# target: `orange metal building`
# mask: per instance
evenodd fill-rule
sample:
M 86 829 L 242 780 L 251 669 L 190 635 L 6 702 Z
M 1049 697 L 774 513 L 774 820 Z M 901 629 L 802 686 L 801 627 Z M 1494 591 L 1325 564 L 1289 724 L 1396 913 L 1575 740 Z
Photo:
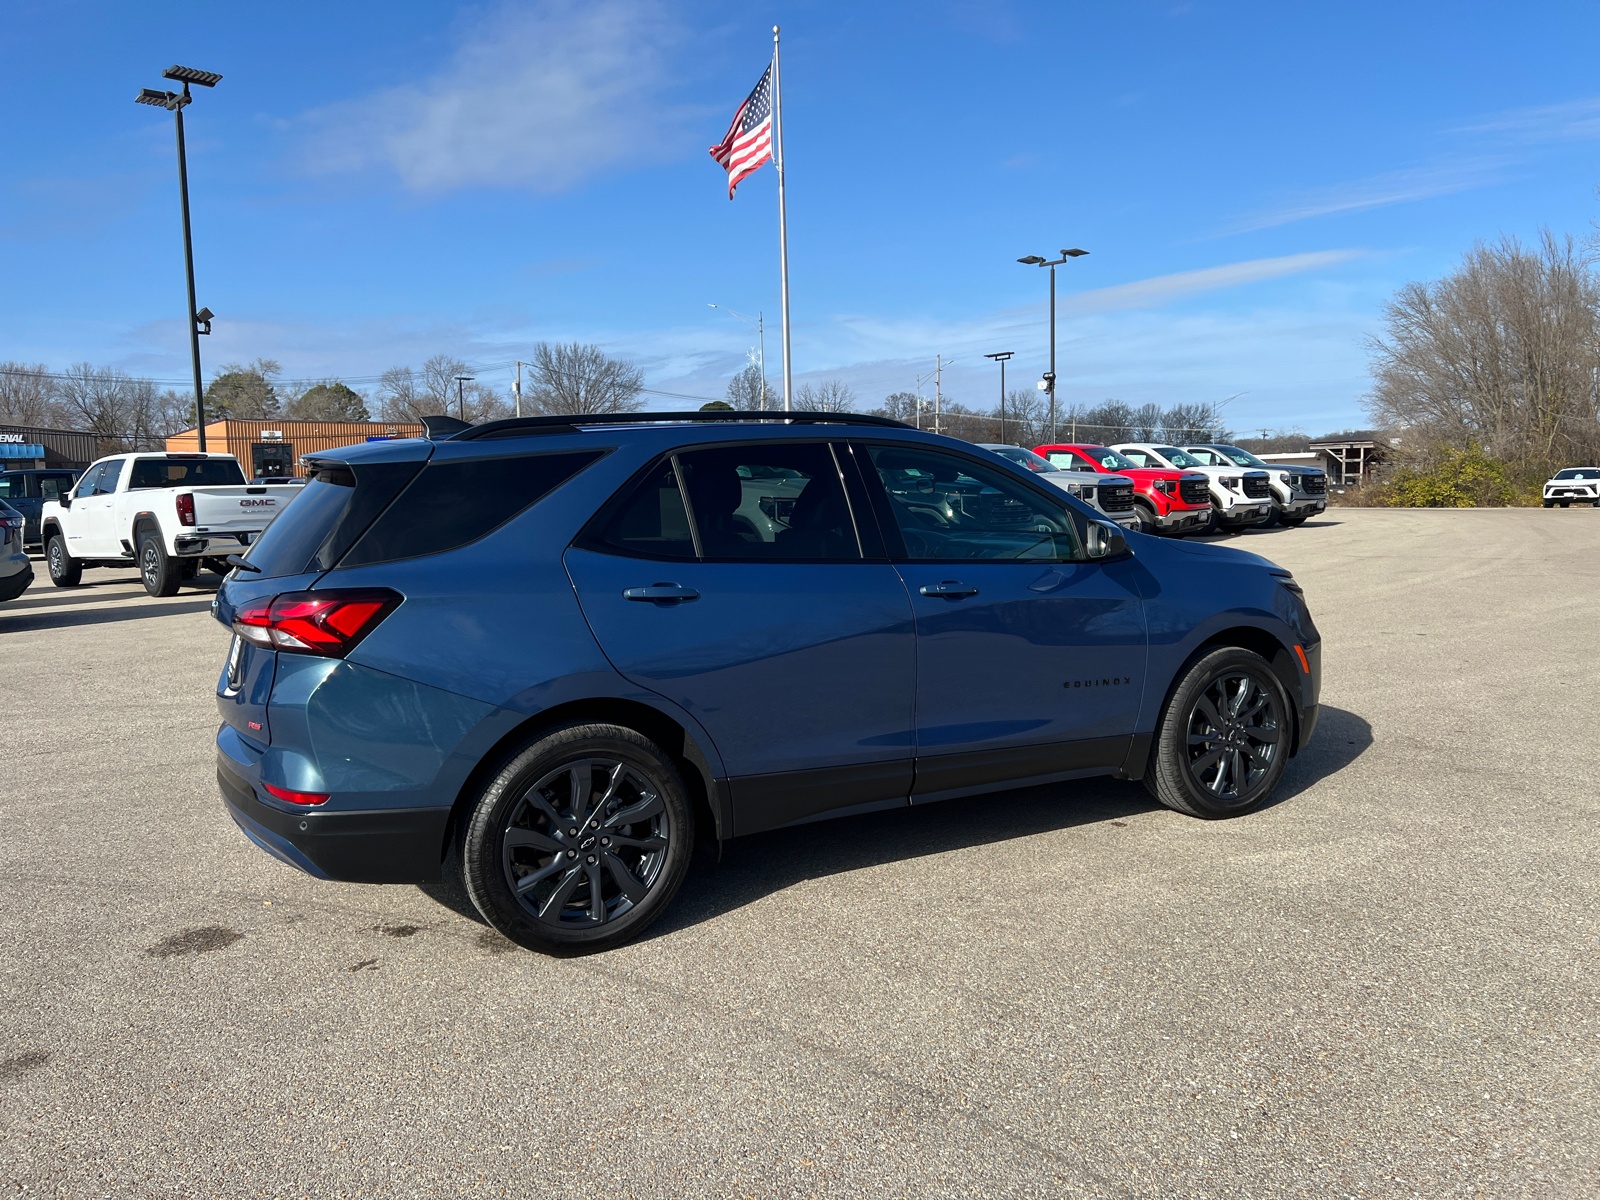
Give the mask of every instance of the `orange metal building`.
M 410 423 L 299 421 L 291 420 L 229 420 L 206 424 L 207 450 L 214 453 L 224 452 L 236 455 L 248 478 L 265 475 L 306 474 L 299 458 L 308 454 L 366 441 L 424 437 L 423 425 Z M 166 439 L 169 452 L 198 451 L 198 433 L 193 429 Z

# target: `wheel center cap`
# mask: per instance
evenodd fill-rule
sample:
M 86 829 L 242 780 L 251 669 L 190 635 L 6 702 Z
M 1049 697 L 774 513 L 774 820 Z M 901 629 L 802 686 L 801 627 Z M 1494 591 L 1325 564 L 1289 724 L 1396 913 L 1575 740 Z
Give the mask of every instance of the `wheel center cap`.
M 597 840 L 595 836 L 590 836 L 582 841 L 579 845 L 579 849 L 586 851 L 592 847 Z

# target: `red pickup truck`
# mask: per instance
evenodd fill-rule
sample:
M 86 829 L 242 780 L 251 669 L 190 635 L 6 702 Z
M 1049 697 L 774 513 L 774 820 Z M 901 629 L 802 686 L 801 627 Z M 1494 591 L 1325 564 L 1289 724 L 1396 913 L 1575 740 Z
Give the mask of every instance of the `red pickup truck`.
M 1104 446 L 1089 444 L 1053 444 L 1037 446 L 1034 451 L 1061 469 L 1123 475 L 1133 480 L 1135 491 L 1135 510 L 1141 532 L 1152 534 L 1187 535 L 1208 531 L 1213 520 L 1208 477 L 1202 473 L 1162 468 L 1140 468 L 1118 453 Z

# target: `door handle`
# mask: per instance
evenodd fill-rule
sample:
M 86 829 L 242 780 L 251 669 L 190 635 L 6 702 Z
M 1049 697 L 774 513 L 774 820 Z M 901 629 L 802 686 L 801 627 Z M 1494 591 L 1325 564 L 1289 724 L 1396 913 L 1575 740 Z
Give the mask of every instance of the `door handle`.
M 929 597 L 939 597 L 955 599 L 976 595 L 980 591 L 977 587 L 954 581 L 947 580 L 936 584 L 924 585 L 918 589 L 921 595 Z
M 657 583 L 647 586 L 633 587 L 625 589 L 622 594 L 625 599 L 632 601 L 685 601 L 699 598 L 700 593 L 695 589 L 672 583 Z

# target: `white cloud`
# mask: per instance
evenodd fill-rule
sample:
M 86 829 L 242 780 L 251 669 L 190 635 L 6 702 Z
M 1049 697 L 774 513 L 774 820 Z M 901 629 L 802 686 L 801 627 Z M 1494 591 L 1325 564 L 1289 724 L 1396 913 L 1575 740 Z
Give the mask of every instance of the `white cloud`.
M 1480 157 L 1440 162 L 1425 166 L 1405 169 L 1300 193 L 1276 208 L 1243 217 L 1224 232 L 1230 234 L 1270 228 L 1316 217 L 1367 210 L 1470 190 L 1500 181 L 1510 160 L 1500 157 Z
M 655 0 L 550 0 L 532 7 L 505 5 L 469 28 L 449 62 L 424 83 L 393 88 L 306 114 L 315 129 L 304 162 L 318 174 L 388 166 L 414 192 L 438 192 L 468 186 L 514 186 L 547 193 L 564 190 L 617 163 L 657 160 L 679 153 L 686 109 L 670 103 L 667 54 L 681 38 L 678 25 Z
M 1477 124 L 1461 127 L 1451 132 L 1461 133 L 1509 135 L 1520 141 L 1589 140 L 1600 138 L 1600 99 L 1586 99 L 1562 104 L 1510 110 Z

